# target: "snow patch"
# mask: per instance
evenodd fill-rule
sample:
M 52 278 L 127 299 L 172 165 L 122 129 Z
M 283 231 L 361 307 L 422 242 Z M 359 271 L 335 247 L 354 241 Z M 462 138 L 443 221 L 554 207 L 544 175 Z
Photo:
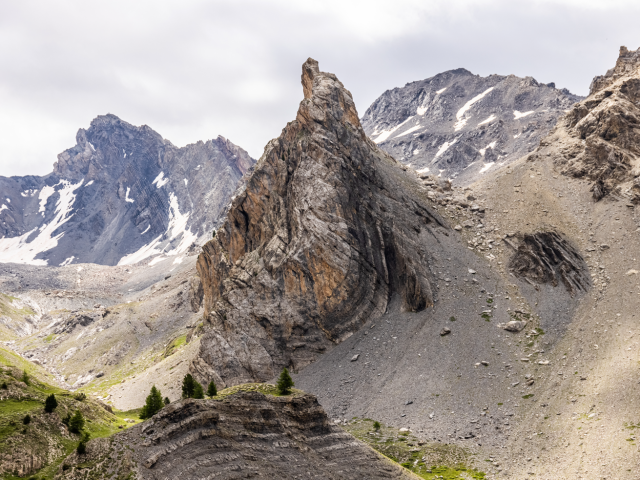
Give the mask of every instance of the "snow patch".
M 51 186 L 44 186 L 40 192 L 39 197 L 39 212 L 37 213 L 42 213 L 44 214 L 47 202 L 49 197 L 54 193 L 55 193 L 55 188 Z
M 404 132 L 397 135 L 396 138 L 406 135 L 422 128 L 422 126 L 420 125 L 415 125 L 417 126 L 412 127 Z
M 55 187 L 62 186 L 58 191 L 59 198 L 56 204 L 55 216 L 51 222 L 40 227 L 35 228 L 19 237 L 5 238 L 0 238 L 0 263 L 5 262 L 21 263 L 35 265 L 47 265 L 48 261 L 34 258 L 39 254 L 52 249 L 56 247 L 59 239 L 63 236 L 65 231 L 53 236 L 53 232 L 59 228 L 73 216 L 71 212 L 76 195 L 73 193 L 83 184 L 84 179 L 75 185 L 66 180 L 62 180 L 54 187 L 44 187 L 40 193 L 40 211 L 44 213 L 44 206 L 47 200 L 55 191 Z M 29 243 L 27 239 L 38 230 L 39 234 Z
M 445 142 L 441 145 L 434 158 L 432 161 L 432 163 L 440 156 L 446 152 L 451 146 L 457 142 L 458 138 L 457 138 L 450 142 Z
M 72 263 L 75 257 L 73 256 L 71 256 L 61 263 L 60 266 L 63 267 L 68 265 Z
M 384 130 L 378 134 L 374 131 L 373 135 L 379 135 L 375 140 L 374 138 L 374 143 L 378 144 L 386 140 L 396 131 L 402 126 L 413 118 L 413 116 L 411 116 L 404 121 L 400 124 L 388 130 Z
M 173 264 L 181 264 L 183 260 L 183 257 L 181 256 L 177 257 L 173 262 Z
M 497 141 L 495 141 L 491 143 L 486 147 L 484 148 L 479 150 L 480 153 L 483 157 L 485 154 L 487 149 L 493 149 L 496 147 Z
M 4 204 L 3 203 L 1 207 L 0 205 L 0 212 L 6 209 L 8 209 L 8 207 Z
M 95 182 L 92 180 L 88 182 L 85 186 L 86 187 L 87 187 L 93 184 Z
M 149 232 L 150 227 L 150 223 L 147 228 L 141 233 L 141 235 L 145 234 L 148 230 Z
M 517 119 L 523 118 L 536 112 L 534 111 L 530 111 L 522 113 L 516 110 L 515 109 L 513 113 L 516 120 Z
M 418 147 L 417 150 L 416 148 L 413 152 L 413 155 L 417 155 L 419 152 L 420 151 Z
M 188 181 L 185 177 L 184 182 L 186 187 L 188 185 Z
M 428 106 L 419 106 L 416 111 L 417 115 L 423 116 L 421 115 L 423 115 L 427 112 L 428 108 Z
M 456 115 L 457 121 L 454 125 L 454 130 L 458 131 L 464 127 L 468 120 L 468 118 L 466 115 L 467 111 L 476 103 L 485 97 L 489 93 L 494 89 L 494 87 L 490 87 L 482 93 L 474 97 L 470 100 L 458 111 Z
M 168 183 L 169 180 L 164 178 L 164 173 L 162 170 L 159 175 L 153 180 L 152 184 L 157 184 L 157 188 L 160 188 Z
M 425 167 L 425 168 L 418 170 L 417 169 L 417 173 L 419 173 L 420 174 L 429 172 L 429 167 Z
M 159 255 L 148 264 L 150 265 L 157 263 L 165 258 L 178 255 L 186 251 L 193 242 L 197 239 L 197 235 L 186 229 L 191 212 L 183 213 L 180 212 L 178 200 L 175 194 L 171 191 L 170 196 L 170 201 L 169 224 L 166 233 L 160 235 L 137 251 L 121 258 L 117 265 L 129 265 L 134 264 L 152 256 Z M 170 242 L 181 237 L 177 247 L 169 251 L 164 252 Z M 163 237 L 169 241 L 164 248 L 160 249 Z
M 91 142 L 87 142 L 93 151 L 95 151 L 95 148 Z
M 11 202 L 10 198 L 6 198 L 6 200 L 9 204 Z
M 491 162 L 489 163 L 485 163 L 479 172 L 481 174 L 485 173 L 488 170 L 493 166 L 495 162 Z
M 489 123 L 496 119 L 496 117 L 493 113 L 492 115 L 483 121 L 478 124 L 478 126 Z
M 28 189 L 23 192 L 21 192 L 21 196 L 26 197 L 32 197 L 37 191 L 37 189 Z
M 127 189 L 125 197 L 126 202 L 130 203 L 134 203 L 134 200 L 130 198 L 129 199 L 130 187 L 127 187 Z
M 448 87 L 445 87 L 441 89 L 437 91 L 436 90 L 436 94 L 440 94 L 444 92 L 447 88 Z

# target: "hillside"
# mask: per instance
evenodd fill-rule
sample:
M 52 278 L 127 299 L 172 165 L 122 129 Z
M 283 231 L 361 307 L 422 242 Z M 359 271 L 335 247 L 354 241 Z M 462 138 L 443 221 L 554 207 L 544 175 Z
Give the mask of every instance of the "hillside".
M 55 478 L 74 479 L 107 477 L 148 479 L 165 478 L 201 479 L 210 478 L 230 479 L 268 476 L 273 478 L 390 479 L 413 479 L 418 478 L 332 424 L 314 397 L 306 394 L 281 397 L 250 391 L 240 391 L 232 395 L 222 395 L 222 399 L 200 400 L 187 399 L 166 407 L 150 420 L 106 440 L 90 442 L 86 455 L 75 454 L 65 461 L 65 470 Z
M 483 78 L 462 68 L 438 74 L 425 80 L 409 83 L 403 87 L 386 91 L 369 107 L 362 118 L 362 124 L 365 131 L 380 147 L 402 163 L 425 175 L 434 175 L 453 179 L 456 184 L 466 185 L 497 169 L 514 161 L 530 152 L 574 103 L 582 99 L 565 89 L 557 89 L 553 83 L 541 84 L 531 77 L 491 75 Z
M 137 127 L 109 114 L 94 119 L 88 129 L 80 129 L 76 137 L 77 145 L 60 154 L 51 174 L 43 177 L 0 177 L 0 262 L 53 266 L 86 263 L 109 265 L 129 265 L 141 261 L 172 257 L 178 262 L 191 245 L 209 238 L 242 176 L 255 163 L 246 152 L 222 137 L 178 148 L 147 126 Z

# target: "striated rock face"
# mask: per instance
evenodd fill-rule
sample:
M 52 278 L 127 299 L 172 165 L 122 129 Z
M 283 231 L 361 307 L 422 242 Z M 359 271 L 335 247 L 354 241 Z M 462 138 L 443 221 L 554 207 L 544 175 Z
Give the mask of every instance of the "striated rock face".
M 637 203 L 640 202 L 640 184 L 638 180 L 640 173 L 640 50 L 630 51 L 621 46 L 620 56 L 614 68 L 608 71 L 606 75 L 597 77 L 593 80 L 589 97 L 574 106 L 568 114 L 559 122 L 557 127 L 548 137 L 544 139 L 532 159 L 539 155 L 551 155 L 563 174 L 586 179 L 592 182 L 593 197 L 597 201 L 612 193 L 625 196 Z
M 427 236 L 435 229 L 446 229 L 441 218 L 413 193 L 405 195 L 405 188 L 418 188 L 416 176 L 411 180 L 395 161 L 368 139 L 360 124 L 351 94 L 333 74 L 320 72 L 316 61 L 309 59 L 303 66 L 302 80 L 304 96 L 295 120 L 286 126 L 279 137 L 268 144 L 243 192 L 234 199 L 226 220 L 212 240 L 204 245 L 197 265 L 204 291 L 205 313 L 208 319 L 208 332 L 201 340 L 200 356 L 193 362 L 192 369 L 199 377 L 228 385 L 271 379 L 285 366 L 296 370 L 312 362 L 318 354 L 348 337 L 366 321 L 384 313 L 392 295 L 398 295 L 405 311 L 420 311 L 434 304 L 427 242 L 417 240 L 421 231 Z
M 25 263 L 35 265 L 56 265 L 74 263 L 97 263 L 105 265 L 130 264 L 160 256 L 176 256 L 184 254 L 195 241 L 206 241 L 225 209 L 242 176 L 254 163 L 246 152 L 222 137 L 177 148 L 148 126 L 136 127 L 110 114 L 94 118 L 89 129 L 80 129 L 77 134 L 77 145 L 60 154 L 51 174 L 44 177 L 0 177 L 0 262 Z
M 513 75 L 480 77 L 464 69 L 458 69 L 445 72 L 425 80 L 410 83 L 401 88 L 386 91 L 367 110 L 362 120 L 363 128 L 381 148 L 423 174 L 440 174 L 462 184 L 470 183 L 497 168 L 530 153 L 571 106 L 583 98 L 572 94 L 568 90 L 555 88 L 555 84 L 541 84 L 531 77 L 521 78 Z
M 584 260 L 578 251 L 571 243 L 555 231 L 548 231 L 522 235 L 521 241 L 517 251 L 510 261 L 509 268 L 517 276 L 526 278 L 540 284 L 549 283 L 557 287 L 561 282 L 570 294 L 586 291 L 591 284 L 589 270 Z
M 352 479 L 356 478 L 379 479 L 405 479 L 414 478 L 410 473 L 375 452 L 339 428 L 331 425 L 325 413 L 314 396 L 274 397 L 255 392 L 243 392 L 228 397 L 221 401 L 188 399 L 167 406 L 151 419 L 115 436 L 110 443 L 100 440 L 89 443 L 86 456 L 73 455 L 65 461 L 66 470 L 61 470 L 56 478 L 74 479 L 85 478 L 88 472 L 101 474 L 103 479 L 115 474 L 121 479 L 132 473 L 141 479 L 168 479 L 197 480 L 210 478 L 231 479 L 261 477 L 287 479 L 306 477 L 313 471 L 313 478 Z M 89 468 L 75 469 L 76 464 L 89 464 Z

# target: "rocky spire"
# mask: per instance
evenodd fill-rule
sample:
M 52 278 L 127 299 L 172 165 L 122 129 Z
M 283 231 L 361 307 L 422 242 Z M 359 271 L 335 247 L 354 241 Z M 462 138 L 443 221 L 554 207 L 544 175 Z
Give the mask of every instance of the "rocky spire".
M 202 338 L 200 356 L 193 363 L 194 373 L 224 385 L 271 379 L 285 366 L 297 369 L 306 366 L 321 352 L 348 337 L 368 320 L 384 313 L 394 295 L 402 309 L 416 312 L 434 304 L 431 274 L 428 268 L 428 253 L 418 237 L 443 228 L 443 221 L 424 204 L 403 193 L 407 182 L 415 184 L 391 157 L 380 150 L 367 137 L 361 126 L 351 94 L 333 74 L 321 72 L 316 61 L 309 58 L 302 67 L 302 82 L 304 95 L 295 120 L 286 126 L 279 137 L 268 144 L 243 192 L 234 199 L 226 220 L 213 239 L 205 245 L 198 261 L 198 269 L 203 283 L 209 332 Z

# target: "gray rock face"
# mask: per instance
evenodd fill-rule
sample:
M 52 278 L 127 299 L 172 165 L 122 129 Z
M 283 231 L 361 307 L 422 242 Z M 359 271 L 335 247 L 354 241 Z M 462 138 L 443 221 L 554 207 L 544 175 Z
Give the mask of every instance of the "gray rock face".
M 520 78 L 513 75 L 480 77 L 462 68 L 442 73 L 426 80 L 410 83 L 403 87 L 387 91 L 370 106 L 361 121 L 366 132 L 380 147 L 402 163 L 409 164 L 417 171 L 452 178 L 461 184 L 470 183 L 493 168 L 506 164 L 532 151 L 566 111 L 576 102 L 584 98 L 571 94 L 567 89 L 557 90 L 554 84 L 543 85 L 530 77 Z
M 187 399 L 167 406 L 151 419 L 115 436 L 110 443 L 107 439 L 90 442 L 85 456 L 74 454 L 65 461 L 66 468 L 55 478 L 74 479 L 84 478 L 88 471 L 121 477 L 132 474 L 141 479 L 231 479 L 261 477 L 283 479 L 307 477 L 313 472 L 312 478 L 351 479 L 406 479 L 415 478 L 411 473 L 378 454 L 338 427 L 332 425 L 314 396 L 274 397 L 255 392 L 243 392 L 228 397 L 221 401 Z M 87 462 L 91 458 L 91 467 L 79 469 L 73 468 L 78 464 Z
M 56 265 L 73 263 L 130 264 L 159 255 L 170 256 L 183 254 L 192 243 L 209 235 L 243 175 L 254 163 L 246 152 L 222 137 L 177 148 L 147 126 L 135 127 L 110 114 L 93 119 L 89 130 L 79 129 L 77 136 L 77 145 L 60 154 L 51 174 L 44 177 L 0 177 L 0 262 L 26 263 L 36 265 Z
M 640 203 L 640 50 L 630 51 L 625 47 L 621 47 L 616 66 L 603 76 L 596 77 L 592 82 L 590 96 L 574 106 L 568 114 L 558 122 L 557 128 L 541 141 L 540 145 L 530 157 L 531 161 L 547 156 L 552 157 L 555 164 L 563 174 L 589 180 L 592 184 L 593 198 L 598 201 L 609 195 L 626 198 L 636 204 Z
M 320 72 L 316 61 L 310 59 L 304 64 L 302 80 L 305 98 L 301 103 L 296 119 L 285 127 L 280 137 L 269 143 L 244 191 L 235 198 L 226 220 L 213 240 L 204 245 L 197 264 L 204 291 L 205 313 L 208 319 L 208 332 L 201 339 L 200 357 L 193 363 L 193 371 L 204 381 L 214 380 L 221 385 L 270 380 L 284 367 L 296 370 L 309 364 L 322 352 L 349 337 L 367 321 L 384 313 L 392 296 L 397 296 L 404 311 L 417 312 L 432 306 L 434 302 L 434 280 L 429 268 L 431 247 L 438 242 L 435 232 L 449 232 L 443 220 L 428 204 L 425 191 L 415 176 L 404 172 L 397 163 L 369 140 L 360 125 L 351 95 L 333 74 Z

